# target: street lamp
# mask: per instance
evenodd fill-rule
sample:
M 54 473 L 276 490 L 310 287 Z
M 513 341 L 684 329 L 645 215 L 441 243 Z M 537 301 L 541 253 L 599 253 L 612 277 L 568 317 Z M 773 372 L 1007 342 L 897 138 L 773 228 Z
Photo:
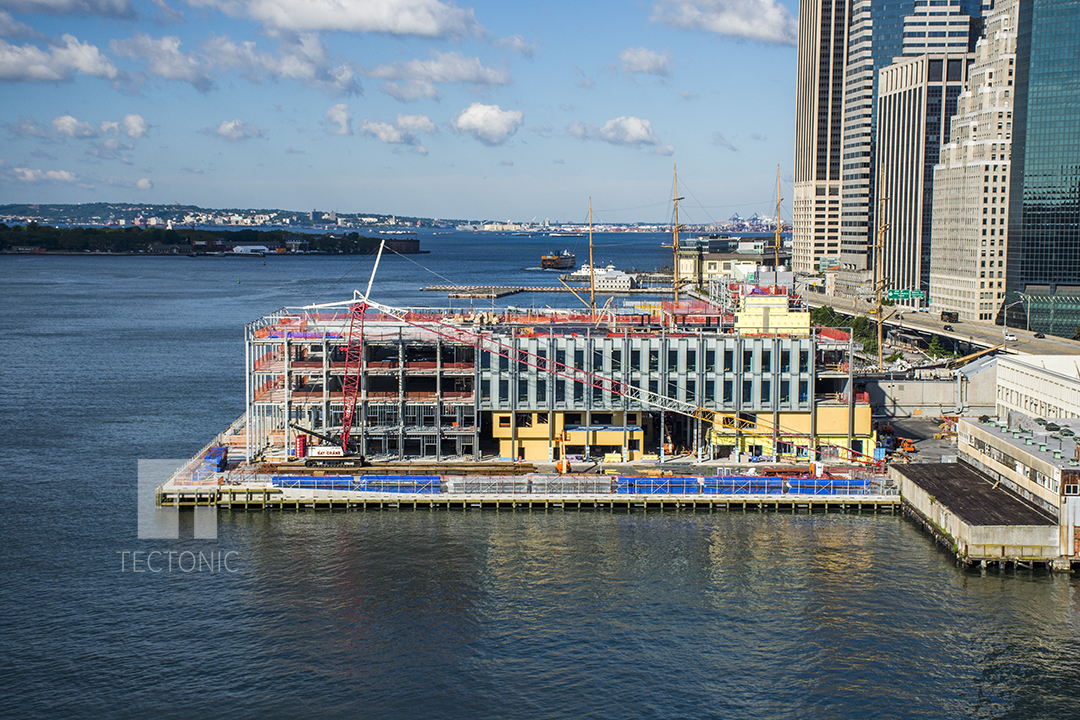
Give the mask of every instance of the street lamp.
M 1018 304 L 1022 304 L 1025 300 L 1021 299 L 1008 304 L 1003 308 L 1003 346 L 1006 342 L 1008 325 L 1008 310 L 1012 307 Z

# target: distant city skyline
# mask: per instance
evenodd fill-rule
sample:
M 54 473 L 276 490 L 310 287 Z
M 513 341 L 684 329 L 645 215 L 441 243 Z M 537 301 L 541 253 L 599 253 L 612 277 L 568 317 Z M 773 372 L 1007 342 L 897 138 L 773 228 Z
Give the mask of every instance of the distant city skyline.
M 590 197 L 599 222 L 663 222 L 671 216 L 672 165 L 679 164 L 680 220 L 703 225 L 738 215 L 775 215 L 775 174 L 781 166 L 782 217 L 791 218 L 797 1 L 791 0 L 649 0 L 645 3 L 515 4 L 421 0 L 331 3 L 327 0 L 0 0 L 0 74 L 5 100 L 0 111 L 0 203 L 174 202 L 205 207 L 291 207 L 415 216 L 581 222 L 587 218 Z

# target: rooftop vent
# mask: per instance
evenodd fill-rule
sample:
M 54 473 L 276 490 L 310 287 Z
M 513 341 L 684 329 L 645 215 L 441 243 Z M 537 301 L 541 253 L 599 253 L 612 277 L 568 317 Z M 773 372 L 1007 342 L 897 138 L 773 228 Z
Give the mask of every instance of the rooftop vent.
M 1075 432 L 1071 429 L 1066 427 L 1060 430 L 1060 435 L 1064 437 L 1071 437 L 1075 436 Z
M 1055 459 L 1059 459 L 1063 456 L 1060 450 L 1054 450 L 1053 452 L 1053 456 Z
M 1034 422 L 1039 425 L 1046 425 L 1047 421 L 1045 419 L 1039 418 L 1035 418 Z
M 1039 446 L 1039 450 L 1043 452 L 1047 451 L 1047 444 L 1045 443 L 1040 443 Z
M 1027 437 L 1026 439 L 1025 437 L 1025 444 L 1028 445 L 1032 445 L 1033 443 L 1033 441 L 1031 437 Z
M 1048 431 L 1055 432 L 1061 429 L 1059 425 L 1055 423 L 1050 423 L 1048 422 L 1045 427 Z

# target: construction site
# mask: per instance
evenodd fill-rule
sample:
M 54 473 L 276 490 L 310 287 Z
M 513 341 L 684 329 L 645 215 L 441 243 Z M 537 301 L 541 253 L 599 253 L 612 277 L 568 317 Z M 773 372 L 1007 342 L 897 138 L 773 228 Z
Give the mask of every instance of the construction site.
M 976 452 L 959 443 L 964 466 L 957 466 L 957 425 L 967 421 L 936 410 L 950 405 L 958 412 L 987 406 L 996 390 L 981 351 L 921 383 L 917 374 L 873 377 L 855 368 L 868 364 L 850 330 L 814 326 L 800 297 L 788 287 L 742 283 L 725 287 L 724 303 L 709 301 L 710 294 L 587 310 L 510 308 L 478 312 L 396 307 L 371 300 L 369 289 L 343 301 L 284 308 L 245 326 L 245 413 L 157 488 L 157 509 L 185 507 L 239 509 L 449 509 L 770 510 L 796 512 L 906 512 L 965 563 L 1067 567 L 1078 552 L 1073 544 L 1077 512 L 1054 509 L 1073 483 L 1053 488 L 1039 515 L 1021 512 L 1026 498 L 1043 492 L 1007 478 L 994 481 Z M 917 441 L 896 434 L 891 422 L 917 423 L 924 407 L 943 420 L 927 420 L 941 453 L 938 463 L 909 465 Z M 983 485 L 974 496 L 966 490 L 976 476 Z M 948 507 L 938 508 L 937 497 L 950 497 Z M 893 413 L 872 418 L 872 407 Z
M 559 310 L 466 314 L 396 309 L 364 302 L 284 309 L 247 326 L 247 407 L 244 442 L 247 462 L 303 460 L 310 467 L 358 462 L 403 461 L 446 462 L 498 459 L 508 462 L 555 463 L 662 461 L 689 455 L 694 461 L 771 459 L 780 462 L 873 460 L 874 441 L 867 395 L 854 390 L 850 338 L 833 330 L 811 330 L 806 312 L 801 326 L 791 326 L 786 296 L 763 295 L 775 312 L 763 315 L 780 327 L 759 327 L 760 332 L 736 332 L 722 327 L 720 311 L 700 301 L 661 304 L 652 312 L 607 312 L 602 315 Z
M 282 309 L 245 327 L 246 411 L 159 489 L 159 503 L 251 507 L 399 506 L 405 496 L 414 504 L 473 503 L 477 506 L 525 505 L 648 506 L 678 496 L 677 504 L 743 504 L 896 509 L 899 497 L 884 472 L 867 394 L 856 385 L 851 334 L 812 326 L 798 298 L 782 287 L 743 288 L 735 313 L 698 298 L 640 304 L 620 309 L 511 309 L 470 313 L 387 306 L 358 293 L 345 301 Z

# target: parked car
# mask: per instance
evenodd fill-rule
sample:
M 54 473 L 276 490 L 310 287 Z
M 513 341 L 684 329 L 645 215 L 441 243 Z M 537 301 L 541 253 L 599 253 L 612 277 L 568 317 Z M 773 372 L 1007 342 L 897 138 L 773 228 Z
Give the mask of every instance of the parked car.
M 1007 341 L 1015 341 L 1017 340 L 1017 336 L 1013 334 L 1007 332 L 1004 336 L 1004 340 Z
M 1033 338 L 1039 339 L 1043 339 L 1045 338 L 1045 334 L 1041 333 L 1036 333 Z
M 953 327 L 950 325 L 947 324 L 943 326 L 943 330 L 946 331 L 953 331 Z

